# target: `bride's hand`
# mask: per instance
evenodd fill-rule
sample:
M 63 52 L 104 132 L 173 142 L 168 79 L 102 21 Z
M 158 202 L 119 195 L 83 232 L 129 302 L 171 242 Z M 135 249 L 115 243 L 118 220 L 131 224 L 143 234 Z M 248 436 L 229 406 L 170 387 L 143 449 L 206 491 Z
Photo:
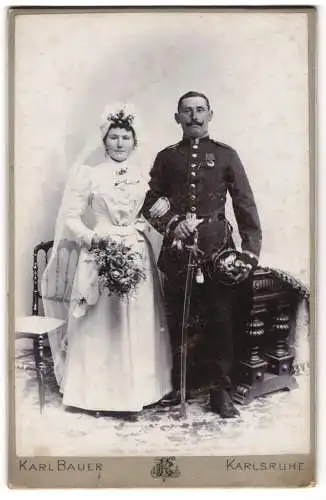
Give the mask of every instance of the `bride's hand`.
M 97 246 L 103 238 L 101 238 L 97 233 L 94 233 L 93 237 L 92 235 L 91 246 L 92 247 Z
M 170 203 L 168 199 L 163 197 L 160 197 L 149 210 L 150 216 L 154 218 L 157 217 L 159 218 L 163 216 L 169 211 L 170 207 Z

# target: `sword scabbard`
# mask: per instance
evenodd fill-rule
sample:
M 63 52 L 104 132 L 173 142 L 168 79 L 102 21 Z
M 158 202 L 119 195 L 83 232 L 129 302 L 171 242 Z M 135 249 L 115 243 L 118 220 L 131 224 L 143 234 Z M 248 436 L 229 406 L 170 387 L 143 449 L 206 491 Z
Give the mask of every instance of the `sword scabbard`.
M 188 336 L 189 318 L 190 308 L 191 294 L 194 270 L 196 268 L 196 264 L 193 263 L 194 257 L 193 251 L 194 250 L 190 249 L 189 257 L 188 261 L 187 270 L 185 290 L 183 310 L 182 328 L 181 343 L 181 378 L 180 385 L 181 407 L 181 413 L 184 418 L 186 415 L 186 386 L 187 366 Z

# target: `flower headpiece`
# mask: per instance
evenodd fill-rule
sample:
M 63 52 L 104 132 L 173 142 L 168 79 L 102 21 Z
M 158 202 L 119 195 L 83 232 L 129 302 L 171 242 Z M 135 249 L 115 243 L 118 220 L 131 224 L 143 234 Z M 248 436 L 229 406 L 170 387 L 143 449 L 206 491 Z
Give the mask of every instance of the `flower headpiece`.
M 100 126 L 102 133 L 102 137 L 105 137 L 111 125 L 118 127 L 125 128 L 129 128 L 134 126 L 135 114 L 129 113 L 125 110 L 125 106 L 119 106 L 118 111 L 114 112 L 116 113 L 111 112 L 107 112 L 103 115 L 102 122 Z
M 126 127 L 131 127 L 134 120 L 134 115 L 130 114 L 126 114 L 125 110 L 121 109 L 116 113 L 115 114 L 109 113 L 107 117 L 107 120 L 113 124 L 117 126 Z

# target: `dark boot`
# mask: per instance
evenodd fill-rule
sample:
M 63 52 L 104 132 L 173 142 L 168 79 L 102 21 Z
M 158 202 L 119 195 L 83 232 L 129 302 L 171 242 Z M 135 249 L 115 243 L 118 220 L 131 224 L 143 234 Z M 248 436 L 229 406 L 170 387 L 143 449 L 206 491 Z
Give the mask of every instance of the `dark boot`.
M 164 396 L 157 404 L 162 407 L 176 406 L 181 403 L 180 382 L 180 358 L 179 354 L 175 354 L 173 361 L 173 367 L 171 375 L 172 377 L 172 384 L 173 390 L 169 393 Z
M 210 401 L 211 411 L 219 414 L 223 418 L 234 418 L 240 415 L 240 413 L 234 405 L 231 397 L 228 391 L 224 389 L 218 390 L 212 390 L 210 393 Z

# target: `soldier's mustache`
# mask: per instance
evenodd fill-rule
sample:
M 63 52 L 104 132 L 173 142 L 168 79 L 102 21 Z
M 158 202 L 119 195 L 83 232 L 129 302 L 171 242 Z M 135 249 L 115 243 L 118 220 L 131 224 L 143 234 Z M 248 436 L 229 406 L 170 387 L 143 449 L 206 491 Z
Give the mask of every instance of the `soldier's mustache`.
M 192 121 L 186 125 L 189 127 L 190 127 L 194 125 L 202 126 L 204 124 L 201 122 L 199 122 L 195 120 Z

